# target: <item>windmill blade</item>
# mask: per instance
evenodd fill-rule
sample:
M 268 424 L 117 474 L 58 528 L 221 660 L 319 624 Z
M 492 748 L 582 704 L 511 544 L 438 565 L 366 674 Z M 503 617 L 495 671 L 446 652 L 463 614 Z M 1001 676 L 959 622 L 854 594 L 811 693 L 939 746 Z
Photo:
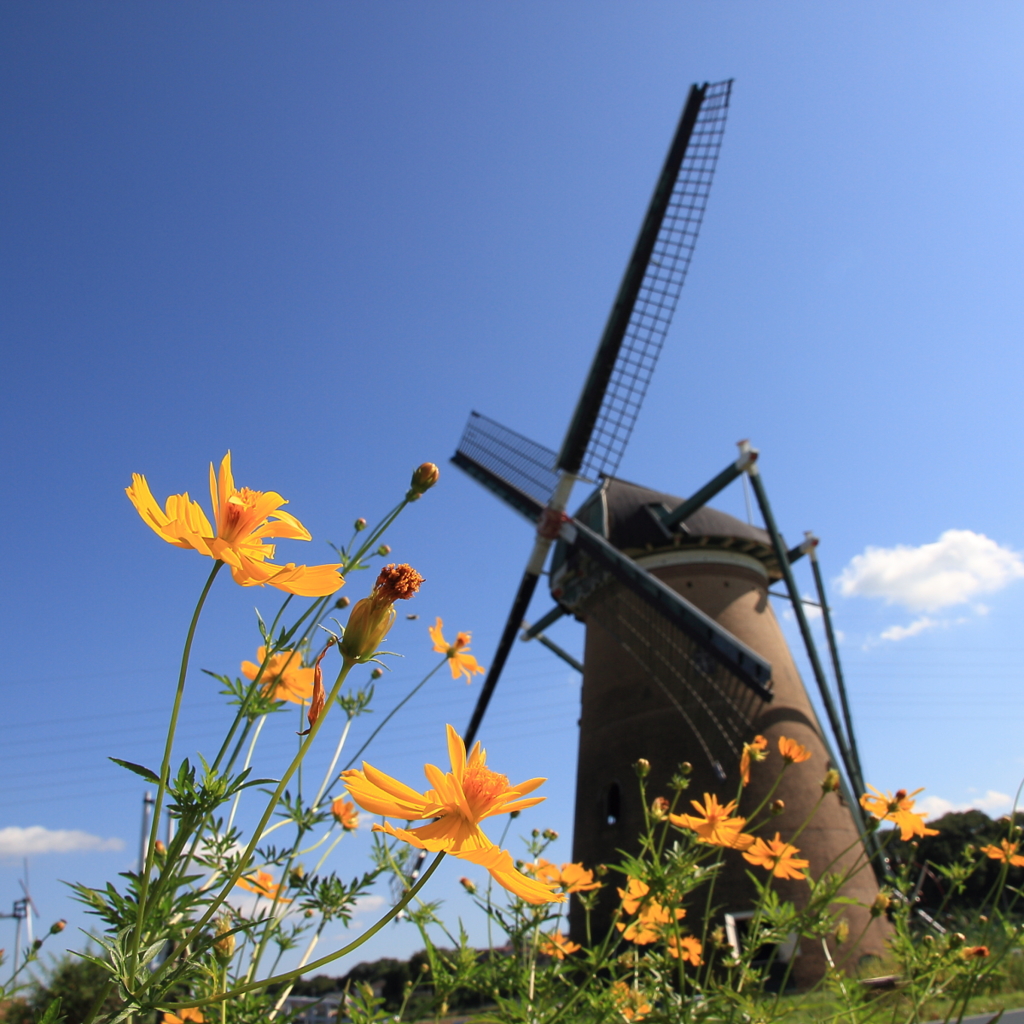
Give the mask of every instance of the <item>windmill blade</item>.
M 770 664 L 656 577 L 646 571 L 581 522 L 573 520 L 562 527 L 562 538 L 568 546 L 568 556 L 554 581 L 557 600 L 613 636 L 658 687 L 685 723 L 716 774 L 724 780 L 725 772 L 711 750 L 724 748 L 713 738 L 717 735 L 738 759 L 764 704 L 772 700 Z
M 491 471 L 479 480 L 512 473 L 514 490 L 540 498 L 545 506 L 539 517 L 535 542 L 465 737 L 468 745 L 475 737 L 534 592 L 579 471 L 614 473 L 620 460 L 648 386 L 686 276 L 706 204 L 722 140 L 732 81 L 692 87 L 593 363 L 555 464 L 547 462 L 547 450 L 483 417 L 471 417 L 464 458 Z M 487 462 L 484 453 L 503 446 L 506 460 L 501 466 Z M 545 496 L 532 493 L 553 481 Z
M 553 581 L 553 595 L 573 612 L 582 600 L 572 594 L 574 580 L 582 582 L 582 590 L 590 592 L 603 587 L 612 576 L 658 616 L 689 637 L 694 643 L 722 665 L 763 701 L 771 701 L 771 666 L 766 660 L 653 574 L 642 568 L 603 537 L 578 520 L 572 519 L 562 527 L 561 536 L 568 546 L 569 557 Z
M 558 481 L 558 473 L 555 467 L 555 452 L 474 411 L 470 416 L 452 462 L 532 522 L 536 524 Z
M 733 80 L 692 87 L 585 384 L 557 460 L 560 469 L 592 478 L 616 473 L 653 374 L 687 274 L 706 207 L 724 133 Z

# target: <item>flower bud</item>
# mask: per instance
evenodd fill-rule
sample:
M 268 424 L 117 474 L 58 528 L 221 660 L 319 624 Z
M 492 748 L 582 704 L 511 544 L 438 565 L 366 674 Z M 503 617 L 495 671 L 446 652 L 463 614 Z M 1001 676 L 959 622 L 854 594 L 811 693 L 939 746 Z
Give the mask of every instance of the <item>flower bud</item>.
M 779 799 L 772 800 L 770 807 L 770 814 L 773 816 L 779 816 L 785 809 L 785 805 L 783 800 Z
M 292 869 L 289 875 L 289 884 L 293 889 L 301 886 L 305 878 L 306 873 L 304 868 L 302 865 L 298 865 Z
M 690 775 L 693 771 L 693 767 L 691 763 L 683 761 L 679 766 L 679 773 L 685 777 Z
M 380 544 L 376 550 L 376 554 L 383 556 L 387 556 L 392 550 L 390 546 L 386 544 Z
M 362 517 L 355 519 L 354 526 L 355 532 L 360 532 L 366 529 L 367 525 L 367 520 Z
M 545 839 L 549 841 L 553 841 L 559 839 L 559 834 L 557 831 L 550 829 L 545 829 L 542 834 Z
M 605 864 L 598 864 L 594 869 L 595 876 L 603 878 L 609 873 L 609 867 Z
M 935 940 L 933 936 L 928 934 L 923 937 L 922 941 L 924 944 L 929 946 L 933 945 Z
M 652 817 L 659 821 L 665 820 L 669 812 L 671 805 L 667 798 L 660 796 L 654 799 L 651 806 L 651 813 Z
M 427 462 L 420 465 L 413 473 L 410 487 L 405 500 L 412 501 L 418 500 L 420 496 L 436 484 L 439 477 L 439 469 L 435 464 Z
M 534 839 L 539 838 L 541 833 L 539 829 L 534 828 L 531 834 Z
M 521 814 L 521 810 L 516 810 L 509 813 L 510 819 L 515 819 Z
M 883 892 L 879 892 L 876 896 L 870 908 L 871 917 L 878 917 L 889 909 L 890 902 L 889 897 Z
M 216 921 L 216 938 L 212 946 L 215 956 L 222 965 L 226 965 L 233 957 L 236 942 L 235 935 L 231 933 L 231 921 L 229 917 L 223 916 Z
M 370 596 L 359 601 L 353 606 L 340 646 L 341 652 L 346 661 L 363 662 L 370 661 L 396 619 L 395 600 L 412 598 L 425 579 L 407 564 L 389 564 L 381 570 Z
M 842 945 L 848 940 L 850 932 L 850 927 L 847 921 L 843 919 L 838 924 L 835 935 L 835 940 L 838 945 Z
M 829 769 L 826 773 L 822 781 L 821 786 L 823 793 L 828 793 L 838 791 L 840 784 L 840 777 L 837 769 Z
M 166 845 L 162 841 L 158 839 L 155 844 L 154 849 L 155 854 L 159 856 L 166 854 Z
M 314 912 L 311 908 L 304 911 L 304 917 L 307 919 L 314 917 Z
M 63 931 L 66 927 L 67 922 L 64 919 L 60 919 L 51 926 L 50 930 L 50 934 L 57 934 Z
M 371 679 L 375 680 L 380 679 L 383 675 L 383 670 L 378 666 L 373 669 L 371 673 Z
M 954 947 L 961 946 L 966 941 L 966 937 L 963 933 L 957 932 L 949 935 L 949 946 Z
M 339 597 L 335 603 L 334 607 L 338 609 L 343 609 L 348 607 L 351 602 L 348 597 Z
M 32 950 L 36 951 L 42 947 L 43 941 L 42 939 L 35 939 L 32 944 Z
M 475 894 L 477 890 L 476 884 L 470 879 L 466 877 L 461 877 L 459 880 L 465 891 L 471 895 Z
M 650 763 L 647 759 L 641 758 L 636 761 L 633 766 L 638 777 L 642 779 L 648 776 L 651 768 Z

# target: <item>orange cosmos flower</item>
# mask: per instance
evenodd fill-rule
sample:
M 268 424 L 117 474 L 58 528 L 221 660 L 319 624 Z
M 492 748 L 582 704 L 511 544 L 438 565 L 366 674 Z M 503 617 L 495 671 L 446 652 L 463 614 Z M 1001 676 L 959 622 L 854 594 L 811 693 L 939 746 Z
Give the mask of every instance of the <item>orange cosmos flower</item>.
M 564 960 L 566 956 L 576 952 L 582 947 L 578 944 L 571 942 L 568 937 L 559 932 L 554 932 L 548 935 L 543 936 L 540 946 L 540 952 L 546 955 L 555 957 L 559 960 Z
M 990 955 L 990 951 L 987 946 L 981 945 L 982 946 L 969 947 L 962 949 L 962 955 L 966 958 L 977 958 L 981 959 L 986 958 Z
M 694 936 L 681 936 L 669 935 L 666 940 L 668 953 L 675 958 L 691 963 L 694 967 L 703 965 L 701 942 Z
M 526 866 L 532 873 L 546 883 L 554 886 L 561 887 L 567 894 L 598 889 L 602 888 L 602 883 L 594 881 L 594 871 L 584 869 L 582 863 L 563 863 L 560 868 L 540 857 L 535 864 Z
M 196 1022 L 196 1024 L 203 1024 L 205 1017 L 199 1008 L 186 1008 L 181 1011 L 181 1015 L 168 1011 L 162 1012 L 162 1024 L 185 1024 L 185 1022 Z
M 630 877 L 627 881 L 626 889 L 616 889 L 622 901 L 623 912 L 631 915 L 637 912 L 637 919 L 629 923 L 618 922 L 616 926 L 626 940 L 638 945 L 652 944 L 660 937 L 663 927 L 673 920 L 681 920 L 687 912 L 681 908 L 671 910 L 648 898 L 649 886 L 642 880 Z
M 1002 861 L 1016 867 L 1024 866 L 1024 855 L 1017 854 L 1021 843 L 1002 839 L 999 846 L 989 845 L 981 847 L 981 852 L 993 859 Z
M 279 893 L 281 886 L 274 883 L 273 876 L 268 872 L 257 870 L 253 875 L 240 877 L 235 884 L 241 888 L 247 890 L 265 898 L 273 900 Z M 277 902 L 286 903 L 291 902 L 291 899 L 281 898 Z
M 705 792 L 703 807 L 696 799 L 690 802 L 699 815 L 669 815 L 669 821 L 674 825 L 694 831 L 702 843 L 740 849 L 745 849 L 753 840 L 751 836 L 742 833 L 742 829 L 746 822 L 745 818 L 731 816 L 737 805 L 735 800 L 723 805 L 719 804 L 717 796 Z
M 477 741 L 468 757 L 462 739 L 451 725 L 446 728 L 451 771 L 443 774 L 435 765 L 425 765 L 424 772 L 433 788 L 421 794 L 364 762 L 362 770 L 351 770 L 341 773 L 348 791 L 357 804 L 371 813 L 408 821 L 434 819 L 423 825 L 412 829 L 396 828 L 388 823 L 373 826 L 374 831 L 383 831 L 422 849 L 445 852 L 484 867 L 499 884 L 529 903 L 565 902 L 566 897 L 538 881 L 527 877 L 516 870 L 511 855 L 493 844 L 478 826 L 482 820 L 495 815 L 523 809 L 541 802 L 544 797 L 527 797 L 546 780 L 537 777 L 511 788 L 507 777 L 486 767 L 486 754 Z
M 894 796 L 887 792 L 883 795 L 877 789 L 869 785 L 874 795 L 863 794 L 860 799 L 861 806 L 879 820 L 890 820 L 901 829 L 901 839 L 906 842 L 916 835 L 922 836 L 937 835 L 939 830 L 925 828 L 923 815 L 912 812 L 916 801 L 912 798 L 922 791 L 923 787 L 908 794 L 906 790 L 899 789 Z
M 449 666 L 453 679 L 458 679 L 462 674 L 466 679 L 467 685 L 471 683 L 473 674 L 482 674 L 484 669 L 477 661 L 475 657 L 468 653 L 471 634 L 466 632 L 459 632 L 453 645 L 449 645 L 442 634 L 443 621 L 439 616 L 434 626 L 428 629 L 435 651 L 446 655 L 449 661 Z
M 780 736 L 778 741 L 779 751 L 784 760 L 787 764 L 800 763 L 809 760 L 813 753 L 805 747 L 793 740 Z
M 279 652 L 271 656 L 264 670 L 262 678 L 262 693 L 273 700 L 284 700 L 299 704 L 305 704 L 312 694 L 313 686 L 314 668 L 302 668 L 300 655 L 297 651 L 290 650 Z M 248 661 L 241 662 L 241 671 L 249 679 L 254 681 L 266 656 L 266 646 L 261 646 L 257 652 L 258 664 Z
M 643 994 L 631 988 L 626 982 L 618 981 L 611 986 L 610 992 L 612 1000 L 624 1020 L 628 1022 L 641 1021 L 651 1012 L 652 1007 Z
M 353 831 L 358 828 L 359 820 L 359 815 L 354 804 L 350 801 L 346 801 L 342 798 L 337 798 L 332 803 L 331 808 L 331 812 L 337 823 L 340 824 L 345 831 Z
M 218 475 L 210 465 L 210 484 L 215 526 L 211 525 L 200 505 L 190 500 L 188 493 L 169 496 L 163 511 L 152 495 L 145 477 L 133 473 L 133 484 L 125 491 L 146 523 L 166 541 L 181 548 L 192 549 L 229 565 L 236 582 L 243 586 L 268 585 L 301 596 L 324 596 L 334 593 L 345 582 L 336 571 L 341 565 L 302 566 L 291 562 L 283 566 L 272 564 L 276 546 L 264 542 L 270 538 L 311 539 L 310 533 L 298 520 L 280 508 L 286 501 L 279 493 L 235 488 L 231 468 L 231 454 L 227 452 Z
M 761 735 L 757 735 L 751 743 L 744 743 L 740 766 L 742 783 L 743 787 L 748 785 L 750 780 L 750 766 L 752 761 L 763 761 L 767 756 L 768 739 Z
M 768 869 L 776 878 L 799 879 L 804 877 L 801 869 L 809 867 L 809 860 L 796 858 L 799 851 L 796 847 L 781 841 L 778 831 L 773 840 L 768 841 L 758 838 L 754 840 L 747 851 L 743 852 L 743 856 L 748 862 Z

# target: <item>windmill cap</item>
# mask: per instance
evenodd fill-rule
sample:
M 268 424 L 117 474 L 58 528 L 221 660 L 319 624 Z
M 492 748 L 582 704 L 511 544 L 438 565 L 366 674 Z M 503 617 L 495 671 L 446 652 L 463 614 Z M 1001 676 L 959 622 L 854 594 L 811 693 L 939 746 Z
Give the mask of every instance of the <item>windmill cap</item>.
M 727 550 L 748 555 L 763 563 L 772 579 L 781 577 L 769 534 L 763 529 L 748 524 L 722 511 L 704 505 L 683 522 L 679 533 L 669 542 L 648 510 L 648 506 L 661 506 L 670 513 L 686 499 L 607 476 L 577 511 L 576 517 L 608 538 L 615 547 L 633 557 L 657 551 L 692 547 Z

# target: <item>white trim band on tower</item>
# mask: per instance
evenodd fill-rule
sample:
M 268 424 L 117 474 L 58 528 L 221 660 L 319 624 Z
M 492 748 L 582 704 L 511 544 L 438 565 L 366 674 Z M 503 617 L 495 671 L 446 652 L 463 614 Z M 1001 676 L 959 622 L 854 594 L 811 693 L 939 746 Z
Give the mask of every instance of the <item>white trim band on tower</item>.
M 677 549 L 640 556 L 634 560 L 638 565 L 648 570 L 657 568 L 689 564 L 711 564 L 737 566 L 753 571 L 761 576 L 767 585 L 769 581 L 767 569 L 761 562 L 752 556 L 724 549 L 702 548 L 698 549 Z

